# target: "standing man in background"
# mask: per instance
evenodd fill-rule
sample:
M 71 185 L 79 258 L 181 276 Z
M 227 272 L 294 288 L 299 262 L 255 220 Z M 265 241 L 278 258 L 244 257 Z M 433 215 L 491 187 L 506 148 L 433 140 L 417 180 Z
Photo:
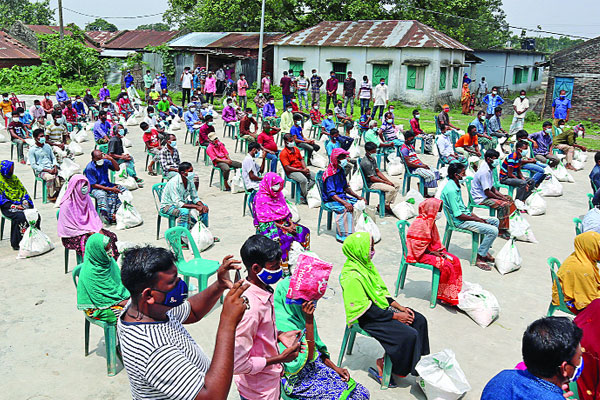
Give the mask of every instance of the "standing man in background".
M 375 86 L 373 97 L 374 97 L 374 103 L 372 117 L 375 120 L 377 111 L 379 110 L 379 115 L 378 119 L 381 119 L 383 115 L 384 107 L 387 107 L 389 99 L 388 94 L 388 88 L 385 82 L 385 78 L 380 78 L 380 84 Z
M 222 67 L 220 67 L 216 72 L 216 79 L 217 93 L 222 93 L 224 89 L 225 85 L 225 73 Z
M 509 135 L 511 136 L 517 134 L 515 133 L 524 128 L 524 120 L 528 109 L 530 105 L 528 100 L 526 96 L 526 90 L 520 90 L 520 96 L 514 100 L 513 105 L 514 114 L 511 126 L 509 130 Z
M 263 94 L 267 99 L 270 94 L 271 81 L 269 75 L 269 73 L 265 71 L 264 73 L 263 71 L 263 77 L 261 82 L 262 84 L 262 90 Z
M 344 98 L 344 109 L 347 114 L 347 108 L 349 102 L 350 104 L 350 116 L 353 116 L 354 101 L 356 93 L 356 80 L 352 77 L 352 73 L 350 70 L 347 74 L 347 78 L 345 79 L 343 84 Z
M 310 82 L 308 78 L 304 74 L 304 70 L 299 70 L 299 76 L 297 79 L 296 83 L 298 91 L 298 98 L 300 111 L 303 111 L 305 107 L 307 112 L 309 111 L 308 100 L 308 96 L 307 92 L 310 86 Z M 303 106 L 303 98 L 304 99 L 304 108 Z
M 149 95 L 151 88 L 152 88 L 154 79 L 153 78 L 150 70 L 147 70 L 145 75 L 143 77 L 145 92 L 145 100 L 147 103 L 149 99 Z
M 492 118 L 495 114 L 495 110 L 503 104 L 504 104 L 504 99 L 498 95 L 498 88 L 493 86 L 491 94 L 487 94 L 482 101 L 486 106 L 486 112 L 488 120 Z
M 485 77 L 482 77 L 481 80 L 478 85 L 477 93 L 478 99 L 481 104 L 482 101 L 484 96 L 487 95 L 488 91 L 488 84 L 485 80 Z
M 330 101 L 334 107 L 337 103 L 337 91 L 339 82 L 336 76 L 334 71 L 330 71 L 330 78 L 326 82 L 326 94 L 327 92 L 326 101 L 326 110 L 328 110 Z
M 190 67 L 185 67 L 180 79 L 182 86 L 182 107 L 185 107 L 185 102 L 187 97 L 188 104 L 190 101 L 191 92 L 192 86 L 193 76 L 190 72 Z
M 312 73 L 312 75 L 310 79 L 310 84 L 312 95 L 312 100 L 311 98 L 313 105 L 315 102 L 318 108 L 320 105 L 320 87 L 322 87 L 324 83 L 321 77 L 317 74 L 317 70 L 313 68 Z
M 241 73 L 240 72 L 239 79 L 237 82 L 238 105 L 241 109 L 245 110 L 247 105 L 247 95 L 248 83 L 245 78 L 245 74 Z
M 288 76 L 288 72 L 284 70 L 283 75 L 283 76 L 280 81 L 281 91 L 282 89 L 283 103 L 283 108 L 286 109 L 288 103 L 289 103 L 291 95 L 291 91 L 292 79 Z
M 558 122 L 561 118 L 567 123 L 569 119 L 569 114 L 571 106 L 571 102 L 566 96 L 566 91 L 562 89 L 559 93 L 559 97 L 554 99 L 552 105 L 553 116 L 554 122 L 554 126 L 558 126 Z

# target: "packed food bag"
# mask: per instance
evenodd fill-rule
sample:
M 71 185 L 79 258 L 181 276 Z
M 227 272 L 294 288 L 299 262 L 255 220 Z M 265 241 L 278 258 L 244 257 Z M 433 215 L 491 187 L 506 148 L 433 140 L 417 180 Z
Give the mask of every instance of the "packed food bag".
M 0 133 L 0 143 L 4 143 L 7 142 L 7 135 L 2 133 Z
M 24 213 L 29 226 L 26 230 L 21 241 L 20 240 L 18 254 L 16 258 L 19 259 L 27 258 L 43 254 L 52 250 L 54 246 L 47 235 L 45 234 L 35 226 L 39 216 L 37 209 L 25 209 Z
M 70 133 L 70 136 L 71 140 L 76 142 L 77 143 L 81 143 L 88 140 L 87 132 L 86 130 L 82 130 L 78 132 L 77 133 L 73 132 Z
M 231 188 L 231 193 L 241 193 L 245 192 L 245 188 L 244 184 L 241 170 L 234 170 L 230 175 L 229 180 L 229 184 Z
M 574 160 L 580 161 L 583 163 L 585 163 L 588 157 L 588 156 L 586 153 L 579 149 L 576 149 L 574 152 Z
M 355 223 L 355 232 L 365 232 L 369 233 L 372 237 L 375 243 L 379 242 L 381 239 L 381 234 L 379 229 L 373 219 L 365 212 L 361 212 L 361 214 L 356 218 Z
M 311 164 L 315 167 L 322 169 L 327 167 L 327 160 L 324 156 L 319 154 L 315 152 L 313 152 L 311 159 Z
M 394 154 L 392 154 L 388 157 L 387 172 L 390 176 L 394 176 L 401 175 L 404 171 L 402 161 L 399 157 Z
M 360 171 L 356 171 L 351 177 L 349 183 L 352 190 L 356 193 L 357 193 L 363 189 L 363 180 L 361 174 L 360 176 Z
M 417 208 L 420 204 L 420 203 L 424 201 L 424 197 L 422 196 L 420 192 L 414 189 L 410 189 L 406 195 L 405 198 L 406 200 L 410 199 L 414 199 L 414 203 Z
M 415 367 L 419 375 L 417 382 L 422 390 L 425 394 L 428 400 L 456 400 L 472 389 L 468 382 L 464 373 L 460 367 L 456 359 L 453 351 L 448 348 L 438 353 L 427 355 L 422 357 Z
M 65 158 L 61 164 L 59 169 L 58 176 L 62 177 L 66 181 L 68 181 L 70 177 L 77 173 L 81 173 L 81 169 L 79 165 L 75 162 L 69 158 Z
M 72 140 L 70 144 L 67 145 L 67 147 L 73 155 L 78 156 L 83 154 L 83 150 L 80 144 L 73 140 Z
M 581 160 L 574 159 L 571 164 L 572 167 L 577 171 L 582 170 L 584 167 L 584 162 L 580 161 Z
M 138 119 L 135 113 L 134 112 L 127 120 L 126 125 L 129 126 L 136 126 L 138 123 Z
M 360 156 L 360 148 L 357 140 L 355 140 L 351 146 L 349 152 L 349 157 L 353 159 L 359 158 Z
M 205 226 L 202 222 L 198 221 L 192 228 L 191 233 L 192 237 L 198 248 L 198 250 L 202 252 L 210 247 L 214 244 L 214 237 L 209 228 Z
M 292 220 L 295 224 L 296 223 L 300 221 L 300 217 L 299 212 L 297 206 L 286 199 L 286 202 L 290 211 Z
M 181 119 L 180 117 L 176 115 L 170 125 L 170 130 L 173 131 L 181 130 Z
M 414 199 L 409 199 L 409 200 L 397 203 L 392 206 L 392 211 L 397 218 L 401 220 L 407 220 L 416 217 L 418 213 L 414 204 Z
M 322 201 L 318 191 L 317 185 L 316 184 L 308 191 L 307 196 L 307 203 L 309 208 L 318 208 L 322 205 L 321 204 Z
M 325 293 L 329 277 L 332 271 L 333 265 L 311 255 L 302 253 L 298 257 L 291 279 L 285 302 L 292 304 L 300 304 L 305 301 L 311 301 L 320 299 Z
M 462 290 L 458 295 L 459 302 L 458 307 L 462 310 L 480 326 L 482 327 L 486 327 L 492 323 L 499 316 L 500 310 L 499 304 L 495 296 L 487 290 L 485 290 L 478 284 L 471 283 L 464 281 Z
M 505 244 L 495 257 L 495 265 L 499 272 L 503 275 L 517 270 L 521 268 L 522 261 L 522 257 L 521 257 L 515 242 L 515 238 L 512 238 L 505 243 Z
M 552 175 L 556 177 L 560 182 L 567 182 L 574 183 L 575 181 L 574 179 L 563 164 L 561 161 L 552 171 Z
M 143 220 L 141 215 L 135 208 L 132 204 L 133 196 L 129 190 L 126 190 L 118 195 L 120 200 L 121 200 L 121 204 L 117 210 L 116 215 L 116 228 L 119 230 L 131 228 L 142 224 Z
M 448 182 L 449 181 L 448 178 L 444 178 L 444 179 L 438 181 L 438 185 L 436 189 L 435 196 L 436 199 L 441 200 L 441 195 L 444 188 Z
M 120 168 L 118 172 L 116 172 L 115 180 L 115 184 L 120 185 L 124 187 L 129 190 L 134 190 L 138 189 L 138 185 L 136 181 L 133 177 L 129 176 L 127 171 L 126 164 L 121 164 L 119 168 Z
M 527 211 L 529 215 L 533 216 L 542 215 L 546 213 L 547 204 L 541 194 L 541 189 L 536 189 L 526 200 Z
M 125 137 L 122 138 L 122 143 L 125 148 L 128 148 L 132 147 L 132 143 L 131 140 Z
M 527 242 L 538 243 L 531 229 L 529 222 L 523 217 L 519 211 L 515 211 L 509 218 L 509 234 L 517 240 Z
M 562 196 L 563 192 L 563 186 L 555 176 L 551 174 L 551 179 L 547 179 L 543 181 L 539 187 L 541 191 L 542 196 L 547 197 L 555 197 Z

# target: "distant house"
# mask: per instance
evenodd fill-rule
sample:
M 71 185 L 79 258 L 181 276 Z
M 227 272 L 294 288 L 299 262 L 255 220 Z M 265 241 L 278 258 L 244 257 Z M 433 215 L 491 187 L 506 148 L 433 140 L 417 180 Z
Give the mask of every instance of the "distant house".
M 36 51 L 39 51 L 39 46 L 38 35 L 43 34 L 59 34 L 60 30 L 60 26 L 38 25 L 26 25 L 19 21 L 17 21 L 10 27 L 9 34 L 30 48 Z M 97 43 L 84 33 L 84 42 L 87 47 L 100 51 L 100 48 Z M 65 26 L 64 31 L 65 36 L 71 36 L 72 32 Z
M 169 46 L 178 52 L 175 59 L 176 74 L 180 74 L 185 66 L 194 67 L 206 67 L 214 72 L 225 65 L 231 66 L 236 76 L 243 72 L 250 84 L 256 81 L 256 76 L 258 63 L 259 33 L 253 32 L 193 32 L 169 42 Z M 273 43 L 285 35 L 281 33 L 265 32 L 263 39 L 263 60 L 262 71 L 273 72 Z
M 565 90 L 572 103 L 570 118 L 574 120 L 585 119 L 600 123 L 600 36 L 553 54 L 548 61 L 549 67 L 549 73 L 543 114 L 544 118 L 552 118 L 552 102 L 559 94 L 560 90 Z
M 10 68 L 14 66 L 24 66 L 37 65 L 42 64 L 38 53 L 21 43 L 4 31 L 0 31 L 0 68 Z
M 475 49 L 472 54 L 482 61 L 472 64 L 472 66 L 465 71 L 474 82 L 471 86 L 471 90 L 474 91 L 478 88 L 475 83 L 480 81 L 483 76 L 487 82 L 489 90 L 494 86 L 503 87 L 511 91 L 528 90 L 539 89 L 542 81 L 543 69 L 541 65 L 545 58 L 545 54 L 540 52 L 515 49 Z
M 308 76 L 315 67 L 325 81 L 333 70 L 341 82 L 348 71 L 352 71 L 355 79 L 360 82 L 365 74 L 374 85 L 384 78 L 388 86 L 390 98 L 413 104 L 432 105 L 459 99 L 460 95 L 464 68 L 468 66 L 464 55 L 472 49 L 452 38 L 416 20 L 363 20 L 359 21 L 324 21 L 312 27 L 288 35 L 276 42 L 274 46 L 274 81 L 278 83 L 284 70 L 293 69 L 295 74 L 302 68 Z M 337 92 L 342 93 L 341 85 Z

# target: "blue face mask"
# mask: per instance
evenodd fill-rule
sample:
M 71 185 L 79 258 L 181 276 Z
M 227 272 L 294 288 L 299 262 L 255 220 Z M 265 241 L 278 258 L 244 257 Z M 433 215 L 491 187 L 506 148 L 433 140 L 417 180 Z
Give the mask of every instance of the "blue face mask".
M 346 159 L 344 159 L 340 161 L 339 164 L 341 168 L 345 168 L 347 166 L 348 162 Z
M 162 304 L 169 307 L 176 307 L 182 304 L 188 296 L 188 287 L 186 283 L 181 278 L 177 284 L 174 288 L 167 292 L 156 289 L 151 289 L 165 294 L 165 299 Z
M 271 285 L 276 283 L 281 279 L 283 275 L 283 271 L 281 267 L 279 269 L 275 270 L 269 270 L 265 268 L 262 269 L 257 275 L 258 278 L 264 283 L 268 285 Z
M 575 369 L 573 376 L 569 379 L 571 383 L 577 381 L 581 374 L 584 367 L 584 361 L 582 357 L 581 358 L 580 363 Z

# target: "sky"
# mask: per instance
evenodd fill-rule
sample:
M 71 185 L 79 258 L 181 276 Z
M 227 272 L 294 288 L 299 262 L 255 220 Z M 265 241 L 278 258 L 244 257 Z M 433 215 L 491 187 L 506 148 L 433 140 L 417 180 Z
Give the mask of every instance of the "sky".
M 503 0 L 503 8 L 507 16 L 508 23 L 515 26 L 535 29 L 539 25 L 545 30 L 559 33 L 577 35 L 591 38 L 600 36 L 600 21 L 597 17 L 600 13 L 600 0 L 573 0 L 566 3 L 562 0 Z M 168 0 L 63 0 L 63 7 L 86 14 L 105 17 L 120 16 L 136 16 L 160 13 L 166 10 Z M 104 18 L 121 29 L 135 29 L 138 25 L 159 22 L 163 19 L 159 16 L 144 18 L 132 19 Z M 72 22 L 83 28 L 85 24 L 94 20 L 96 18 L 79 15 L 64 9 L 65 24 Z M 51 7 L 56 8 L 59 0 L 50 0 Z M 55 18 L 58 22 L 58 12 Z M 528 32 L 535 36 L 539 34 Z M 518 35 L 521 31 L 515 31 Z

